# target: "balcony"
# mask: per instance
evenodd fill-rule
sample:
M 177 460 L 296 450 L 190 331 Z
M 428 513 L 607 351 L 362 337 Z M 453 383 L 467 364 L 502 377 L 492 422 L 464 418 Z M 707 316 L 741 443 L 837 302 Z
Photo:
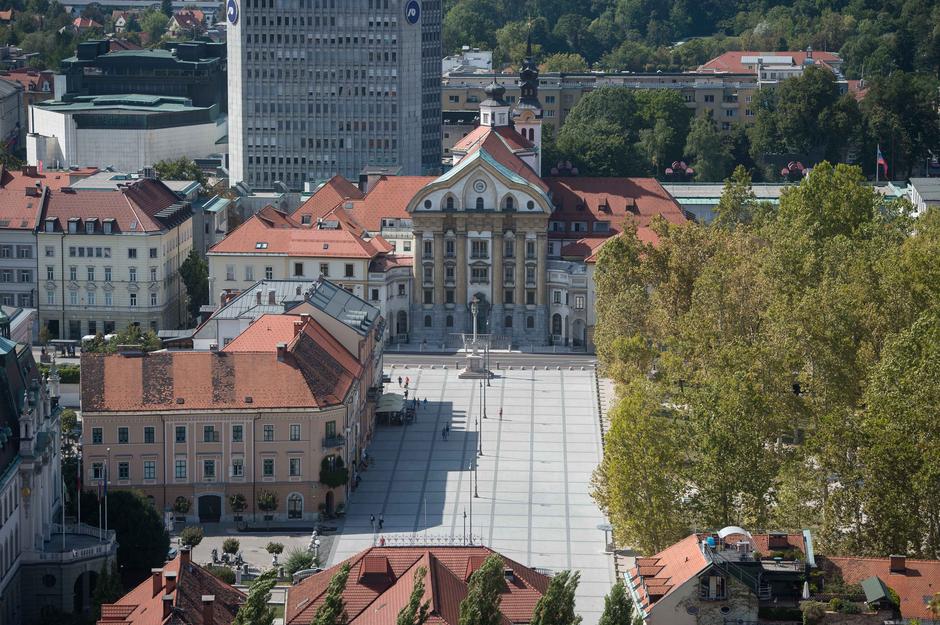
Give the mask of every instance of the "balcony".
M 109 530 L 105 533 L 98 528 L 84 524 L 69 524 L 64 526 L 58 522 L 50 525 L 50 540 L 37 544 L 35 549 L 25 551 L 23 555 L 25 563 L 63 563 L 109 556 L 116 552 L 117 547 L 115 530 Z M 63 533 L 65 539 L 63 544 Z
M 324 449 L 329 449 L 338 447 L 342 447 L 345 443 L 345 437 L 337 434 L 338 435 L 327 436 L 323 438 L 322 445 Z

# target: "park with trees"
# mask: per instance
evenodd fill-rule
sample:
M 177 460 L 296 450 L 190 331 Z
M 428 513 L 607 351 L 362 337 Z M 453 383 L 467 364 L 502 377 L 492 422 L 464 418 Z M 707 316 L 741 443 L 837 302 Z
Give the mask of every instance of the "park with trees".
M 928 559 L 940 556 L 938 483 L 940 428 L 931 417 L 940 405 L 940 265 L 940 212 L 933 209 L 915 217 L 907 200 L 888 201 L 868 184 L 858 167 L 820 163 L 801 184 L 785 191 L 777 208 L 755 202 L 747 172 L 740 167 L 728 181 L 713 225 L 655 223 L 658 246 L 644 245 L 630 232 L 608 242 L 600 251 L 597 267 L 597 351 L 605 372 L 618 382 L 618 401 L 611 411 L 603 464 L 595 472 L 592 494 L 613 523 L 616 542 L 653 554 L 697 528 L 735 525 L 793 530 L 812 528 L 819 552 L 832 555 L 904 553 Z

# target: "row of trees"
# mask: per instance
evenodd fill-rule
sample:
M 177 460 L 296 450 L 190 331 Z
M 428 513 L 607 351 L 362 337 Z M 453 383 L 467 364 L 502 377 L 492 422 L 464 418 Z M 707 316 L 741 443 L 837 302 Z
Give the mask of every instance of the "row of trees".
M 694 167 L 698 181 L 719 181 L 727 178 L 736 164 L 744 164 L 759 180 L 780 180 L 780 164 L 799 159 L 809 165 L 826 158 L 832 162 L 858 162 L 869 176 L 875 176 L 875 153 L 879 144 L 887 160 L 889 175 L 901 178 L 919 170 L 940 143 L 940 119 L 938 115 L 940 82 L 932 76 L 897 73 L 874 80 L 861 103 L 851 94 L 841 94 L 833 73 L 826 68 L 810 67 L 801 76 L 788 79 L 774 89 L 761 89 L 752 107 L 754 124 L 746 126 L 736 122 L 731 131 L 722 131 L 713 116 L 694 117 L 678 91 L 662 90 L 637 91 L 624 87 L 606 87 L 585 95 L 571 111 L 556 138 L 546 133 L 544 162 L 549 166 L 566 159 L 579 167 L 581 174 L 608 176 L 662 175 L 671 162 L 685 159 Z
M 503 560 L 494 553 L 470 577 L 467 594 L 459 606 L 459 625 L 500 625 L 504 620 L 500 612 L 501 595 L 506 585 Z M 530 622 L 533 625 L 578 625 L 582 618 L 575 613 L 575 593 L 579 580 L 579 574 L 565 571 L 552 578 L 544 595 L 539 599 Z M 271 590 L 276 582 L 276 573 L 272 568 L 252 583 L 247 599 L 236 616 L 234 625 L 272 625 L 275 613 L 268 604 Z M 311 625 L 344 625 L 349 622 L 343 595 L 350 572 L 350 564 L 343 565 L 331 579 L 322 602 L 315 613 Z M 425 600 L 427 568 L 422 566 L 414 572 L 414 585 L 407 604 L 397 613 L 396 625 L 423 625 L 431 616 L 430 600 Z M 599 625 L 635 625 L 632 605 L 621 582 L 615 585 L 605 600 L 605 609 Z
M 726 184 L 714 225 L 656 223 L 659 246 L 645 246 L 630 232 L 603 246 L 597 265 L 597 351 L 606 371 L 619 383 L 619 401 L 612 410 L 604 460 L 594 474 L 594 497 L 612 520 L 617 541 L 653 553 L 697 528 L 735 525 L 786 530 L 813 529 L 823 554 L 885 555 L 897 552 L 936 559 L 940 552 L 940 429 L 935 418 L 940 398 L 940 210 L 912 217 L 907 201 L 889 202 L 867 185 L 859 168 L 822 163 L 798 186 L 784 192 L 777 210 L 755 202 L 747 173 L 740 167 Z
M 551 69 L 558 63 L 616 71 L 684 71 L 728 50 L 802 50 L 808 47 L 842 53 L 849 78 L 873 77 L 899 71 L 940 73 L 940 6 L 917 0 L 874 0 L 867 2 L 844 0 L 770 0 L 757 4 L 743 0 L 702 0 L 528 0 L 513 2 L 494 0 L 446 0 L 443 37 L 445 52 L 457 51 L 464 44 L 494 50 L 497 63 L 516 63 L 521 59 L 527 35 L 531 31 L 536 51 Z M 557 56 L 565 54 L 576 55 L 578 59 Z

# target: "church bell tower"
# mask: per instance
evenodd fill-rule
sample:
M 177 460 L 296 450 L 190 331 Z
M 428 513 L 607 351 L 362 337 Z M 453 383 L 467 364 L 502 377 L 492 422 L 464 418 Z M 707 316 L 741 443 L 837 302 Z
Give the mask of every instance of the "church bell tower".
M 513 123 L 519 134 L 534 144 L 537 154 L 536 160 L 538 167 L 535 171 L 541 175 L 541 121 L 543 112 L 538 97 L 539 71 L 532 54 L 530 34 L 527 44 L 526 56 L 520 70 L 520 98 L 513 111 Z

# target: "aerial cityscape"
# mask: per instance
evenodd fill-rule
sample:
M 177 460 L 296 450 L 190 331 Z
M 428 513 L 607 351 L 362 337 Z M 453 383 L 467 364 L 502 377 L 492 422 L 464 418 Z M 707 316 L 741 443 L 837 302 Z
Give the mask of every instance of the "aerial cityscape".
M 0 625 L 940 625 L 940 4 L 926 0 L 701 0 L 5 0 L 0 0 Z

